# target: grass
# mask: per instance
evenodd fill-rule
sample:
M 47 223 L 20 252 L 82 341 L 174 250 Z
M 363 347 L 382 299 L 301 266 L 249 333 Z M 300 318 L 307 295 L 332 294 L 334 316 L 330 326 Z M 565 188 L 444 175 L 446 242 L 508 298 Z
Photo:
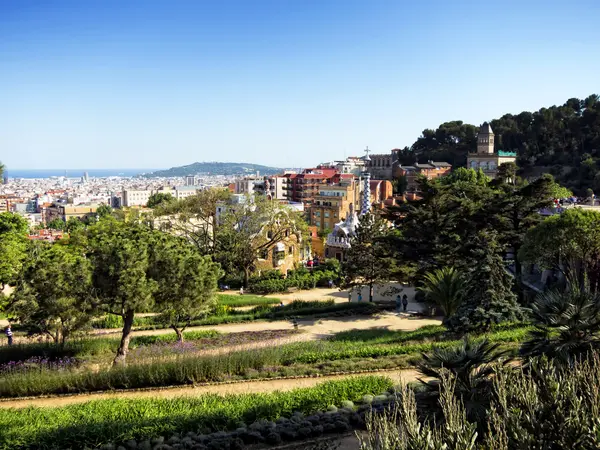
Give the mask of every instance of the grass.
M 266 394 L 250 394 L 221 396 L 212 394 L 194 398 L 158 399 L 101 400 L 58 408 L 29 408 L 20 410 L 0 409 L 0 448 L 33 448 L 44 449 L 57 448 L 61 449 L 95 447 L 108 442 L 123 443 L 131 439 L 141 440 L 151 436 L 168 436 L 174 433 L 202 430 L 206 432 L 235 429 L 241 422 L 252 423 L 260 419 L 274 420 L 280 417 L 288 417 L 297 411 L 308 414 L 324 410 L 331 405 L 340 405 L 343 400 L 357 401 L 367 394 L 379 394 L 391 388 L 393 384 L 388 378 L 368 376 L 325 382 L 314 387 Z
M 260 305 L 248 311 L 238 311 L 230 308 L 227 312 L 195 319 L 191 322 L 190 326 L 216 325 L 231 323 L 239 323 L 266 320 L 286 320 L 292 317 L 340 317 L 350 315 L 370 315 L 382 310 L 381 306 L 368 303 L 336 303 L 332 300 L 325 301 L 295 301 L 282 307 L 267 305 Z M 157 318 L 152 316 L 136 317 L 134 321 L 134 328 L 138 330 L 151 329 L 161 329 L 166 327 Z M 93 321 L 92 326 L 98 329 L 122 328 L 123 322 L 119 316 L 106 316 Z
M 403 361 L 403 365 L 421 353 L 430 351 L 435 346 L 455 346 L 460 340 L 446 340 L 441 342 L 408 340 L 400 343 L 368 344 L 361 341 L 332 340 L 304 342 L 210 355 L 172 355 L 167 359 L 163 357 L 148 358 L 147 362 L 94 372 L 82 370 L 70 370 L 64 371 L 42 370 L 23 373 L 8 374 L 0 379 L 0 397 L 11 397 L 86 392 L 103 390 L 180 385 L 237 379 L 248 379 L 261 377 L 318 373 L 331 369 L 333 361 L 367 359 L 375 361 L 385 358 L 385 367 L 389 368 L 390 361 Z M 508 344 L 523 341 L 532 327 L 523 326 L 497 330 L 477 336 L 481 339 L 486 338 L 493 342 Z M 396 332 L 399 340 L 415 336 L 413 332 Z M 432 335 L 435 330 L 428 330 Z
M 220 305 L 236 307 L 248 306 L 271 305 L 279 304 L 281 299 L 275 298 L 270 298 L 256 295 L 248 294 L 241 295 L 221 294 L 217 294 L 217 303 Z

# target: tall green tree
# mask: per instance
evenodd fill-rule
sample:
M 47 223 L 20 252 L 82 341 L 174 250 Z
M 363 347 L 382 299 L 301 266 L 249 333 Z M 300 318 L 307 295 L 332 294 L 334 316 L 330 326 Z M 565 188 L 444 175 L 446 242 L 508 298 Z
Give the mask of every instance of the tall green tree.
M 14 284 L 25 262 L 28 245 L 27 233 L 29 228 L 26 220 L 17 214 L 7 212 L 0 214 L 0 283 L 2 291 L 7 284 Z
M 149 208 L 155 208 L 165 203 L 169 203 L 175 200 L 170 193 L 163 193 L 159 192 L 151 195 L 146 205 Z
M 525 237 L 524 243 L 518 255 L 521 261 L 538 264 L 541 268 L 559 271 L 567 278 L 574 280 L 583 289 L 587 283 L 594 292 L 600 288 L 600 212 L 578 208 L 567 209 L 567 210 L 560 214 L 549 217 L 530 230 Z
M 342 273 L 344 277 L 344 283 L 345 287 L 360 286 L 369 286 L 369 302 L 373 301 L 374 286 L 380 283 L 390 281 L 395 274 L 396 262 L 388 250 L 385 240 L 390 231 L 384 220 L 375 214 L 368 213 L 361 216 L 353 237 L 350 242 L 351 247 L 346 251 L 345 258 L 342 264 Z
M 498 241 L 497 234 L 493 232 L 483 231 L 476 238 L 471 259 L 471 268 L 468 274 L 471 288 L 467 299 L 446 323 L 450 328 L 457 331 L 466 332 L 476 329 L 489 329 L 491 325 L 508 321 L 517 321 L 523 319 L 523 311 L 519 305 L 513 289 L 514 285 L 514 279 L 509 273 L 503 258 L 503 249 Z
M 83 231 L 84 236 L 75 236 L 75 240 L 85 246 L 87 256 L 92 264 L 92 281 L 95 294 L 102 309 L 107 313 L 116 315 L 122 318 L 123 326 L 121 339 L 114 362 L 115 364 L 124 363 L 128 352 L 134 318 L 136 313 L 148 310 L 153 304 L 154 300 L 153 296 L 159 285 L 150 275 L 151 267 L 150 252 L 157 232 L 138 222 L 120 222 L 109 215 Z
M 151 250 L 151 268 L 150 275 L 157 284 L 157 288 L 154 294 L 154 301 L 157 307 L 161 312 L 161 319 L 177 333 L 178 341 L 183 342 L 183 332 L 189 325 L 192 319 L 207 311 L 214 302 L 218 281 L 222 274 L 219 264 L 212 261 L 211 256 L 201 256 L 190 243 L 180 238 L 165 234 L 156 241 Z
M 64 245 L 53 245 L 44 248 L 28 266 L 11 296 L 8 312 L 22 324 L 31 330 L 49 335 L 55 343 L 63 343 L 76 332 L 85 328 L 90 322 L 94 309 L 92 290 L 90 261 L 74 248 Z

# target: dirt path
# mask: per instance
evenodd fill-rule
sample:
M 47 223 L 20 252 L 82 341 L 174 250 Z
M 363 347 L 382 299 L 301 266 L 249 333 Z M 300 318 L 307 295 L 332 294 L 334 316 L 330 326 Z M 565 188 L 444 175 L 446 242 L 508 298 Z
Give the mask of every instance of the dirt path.
M 337 319 L 302 319 L 298 320 L 299 329 L 303 331 L 299 338 L 301 340 L 319 339 L 337 332 L 355 329 L 382 328 L 393 330 L 411 331 L 427 325 L 438 325 L 442 322 L 437 319 L 424 318 L 402 314 L 388 313 L 384 313 L 374 316 L 350 316 Z M 293 329 L 293 324 L 289 321 L 274 321 L 270 322 L 254 322 L 208 326 L 189 327 L 186 331 L 203 330 L 214 330 L 224 333 L 231 333 L 247 331 L 278 330 Z M 148 335 L 158 335 L 174 333 L 171 329 L 160 329 L 156 330 L 142 330 L 133 332 L 133 336 Z M 109 335 L 119 335 L 120 330 L 99 330 L 94 334 Z
M 121 391 L 87 394 L 71 396 L 25 399 L 0 401 L 0 408 L 23 408 L 31 406 L 42 407 L 56 407 L 96 400 L 122 398 L 161 398 L 194 397 L 209 393 L 223 395 L 229 394 L 260 393 L 279 391 L 286 391 L 298 388 L 310 387 L 325 381 L 342 379 L 357 375 L 334 375 L 310 378 L 289 379 L 262 381 L 251 381 L 193 387 L 180 387 L 154 390 L 132 391 Z M 418 375 L 417 371 L 411 369 L 403 370 L 380 371 L 374 374 L 391 378 L 395 384 L 405 383 L 415 381 Z

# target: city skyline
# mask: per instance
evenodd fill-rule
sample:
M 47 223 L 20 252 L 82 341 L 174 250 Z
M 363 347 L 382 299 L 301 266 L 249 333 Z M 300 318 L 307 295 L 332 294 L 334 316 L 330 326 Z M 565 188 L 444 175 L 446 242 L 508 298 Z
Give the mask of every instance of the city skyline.
M 0 160 L 10 169 L 44 169 L 64 166 L 66 170 L 150 167 L 160 169 L 206 161 L 254 162 L 277 167 L 306 167 L 352 155 L 362 155 L 367 144 L 376 154 L 413 144 L 424 128 L 436 128 L 441 122 L 460 120 L 477 125 L 506 113 L 536 110 L 599 91 L 596 78 L 600 62 L 591 58 L 600 40 L 600 5 L 591 0 L 571 2 L 507 1 L 500 5 L 466 2 L 454 6 L 438 0 L 406 5 L 390 1 L 255 2 L 177 2 L 177 6 L 157 1 L 124 4 L 113 0 L 91 4 L 72 1 L 42 2 L 7 1 L 0 4 L 0 97 Z

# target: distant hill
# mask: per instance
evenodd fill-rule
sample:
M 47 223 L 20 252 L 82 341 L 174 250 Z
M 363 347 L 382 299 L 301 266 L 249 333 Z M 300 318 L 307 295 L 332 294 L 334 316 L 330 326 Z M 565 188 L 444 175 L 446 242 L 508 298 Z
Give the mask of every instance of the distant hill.
M 243 163 L 213 162 L 197 162 L 192 164 L 178 167 L 174 167 L 166 170 L 161 170 L 146 174 L 147 177 L 183 177 L 189 175 L 209 174 L 212 175 L 246 175 L 255 174 L 258 170 L 261 175 L 269 175 L 281 173 L 283 169 L 255 164 Z

